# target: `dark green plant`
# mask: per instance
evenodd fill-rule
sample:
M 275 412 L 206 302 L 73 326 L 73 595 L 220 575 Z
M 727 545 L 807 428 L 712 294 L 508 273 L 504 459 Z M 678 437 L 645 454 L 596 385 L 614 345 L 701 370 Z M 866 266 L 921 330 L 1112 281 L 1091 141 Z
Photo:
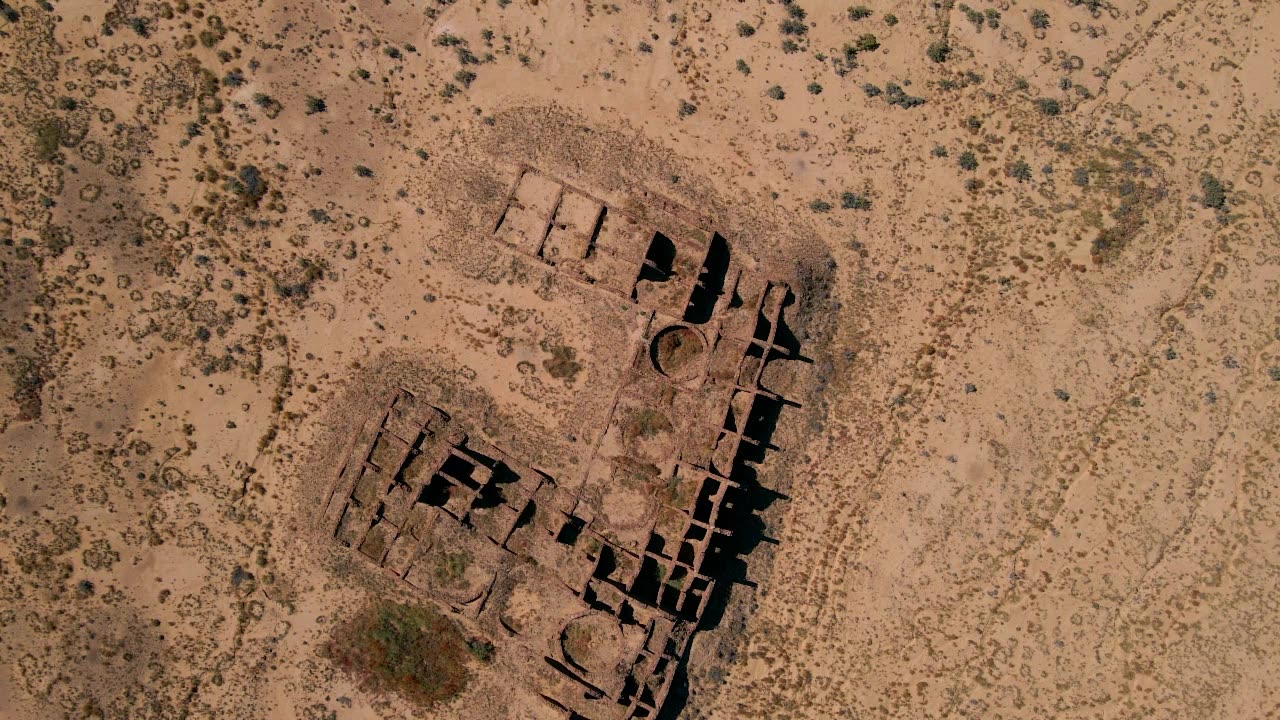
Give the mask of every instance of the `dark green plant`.
M 360 165 L 354 166 L 354 171 L 358 176 L 366 178 L 372 177 L 374 174 L 373 170 L 366 166 Z
M 947 60 L 951 52 L 951 48 L 945 40 L 938 40 L 929 45 L 926 52 L 927 57 L 934 62 L 941 64 Z
M 895 14 L 889 13 L 884 16 L 884 21 L 887 26 L 892 27 L 899 23 L 899 19 Z
M 907 94 L 903 88 L 895 83 L 887 83 L 885 87 L 885 99 L 888 104 L 900 107 L 904 109 L 909 109 L 925 104 L 924 98 Z
M 739 21 L 736 26 L 737 31 L 739 36 L 745 38 L 753 36 L 756 31 L 755 27 L 745 21 Z
M 977 169 L 978 165 L 978 161 L 975 155 L 972 151 L 965 151 L 959 156 L 958 161 L 959 166 L 964 170 L 969 171 L 973 171 Z
M 880 43 L 874 34 L 867 33 L 860 36 L 856 41 L 853 48 L 858 52 L 867 52 L 876 50 L 880 47 Z
M 1042 97 L 1035 100 L 1035 104 L 1038 110 L 1043 114 L 1050 117 L 1060 115 L 1062 110 L 1060 102 L 1053 98 Z
M 327 109 L 327 105 L 323 99 L 313 96 L 308 95 L 305 99 L 306 114 L 310 115 L 313 114 L 325 112 Z
M 815 199 L 809 203 L 809 208 L 816 213 L 827 213 L 833 208 L 832 204 L 820 199 Z
M 785 35 L 798 36 L 802 36 L 806 34 L 808 30 L 808 26 L 803 22 L 793 18 L 789 18 L 782 21 L 780 25 L 780 31 Z
M 785 91 L 778 85 L 773 85 L 766 91 L 766 95 L 773 100 L 780 101 L 785 98 Z
M 696 105 L 686 100 L 680 100 L 677 114 L 681 119 L 692 115 L 696 113 L 698 109 Z
M 1029 19 L 1031 26 L 1035 29 L 1047 29 L 1050 25 L 1050 17 L 1048 13 L 1040 8 L 1032 12 Z
M 846 191 L 841 194 L 841 207 L 844 209 L 869 210 L 872 205 L 871 201 L 864 196 L 851 192 Z
M 1032 176 L 1032 168 L 1025 160 L 1019 159 L 1010 165 L 1007 171 L 1010 177 L 1014 178 L 1020 183 L 1029 181 Z
M 808 83 L 807 89 L 810 94 L 817 95 L 822 93 L 823 87 L 819 83 L 815 82 Z
M 1200 201 L 1205 208 L 1222 209 L 1226 206 L 1226 191 L 1221 181 L 1209 173 L 1205 172 L 1200 175 L 1200 185 L 1202 193 Z
M 742 59 L 738 59 L 735 66 L 737 70 L 744 75 L 750 75 L 751 70 L 748 64 Z
M 864 19 L 871 16 L 873 14 L 871 9 L 866 6 L 860 5 L 858 6 L 850 7 L 848 10 L 848 16 L 851 21 L 856 21 Z

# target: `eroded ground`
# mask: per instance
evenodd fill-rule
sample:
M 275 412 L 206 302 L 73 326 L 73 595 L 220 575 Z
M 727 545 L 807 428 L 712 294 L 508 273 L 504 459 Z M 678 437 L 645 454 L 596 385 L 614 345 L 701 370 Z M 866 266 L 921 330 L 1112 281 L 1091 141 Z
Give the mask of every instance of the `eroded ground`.
M 7 2 L 0 4 L 0 190 L 0 716 L 19 718 L 563 718 L 528 681 L 541 653 L 606 677 L 639 646 L 633 631 L 592 614 L 565 626 L 538 612 L 540 589 L 505 594 L 506 621 L 548 625 L 552 644 L 531 656 L 528 646 L 375 568 L 376 543 L 345 549 L 324 517 L 354 432 L 403 388 L 518 465 L 567 488 L 628 536 L 600 537 L 648 556 L 647 522 L 683 497 L 649 471 L 676 472 L 675 440 L 704 419 L 683 389 L 627 406 L 627 374 L 639 367 L 679 384 L 711 373 L 707 332 L 661 329 L 710 323 L 669 282 L 703 276 L 704 259 L 644 249 L 654 268 L 630 289 L 591 238 L 635 235 L 619 218 L 663 222 L 675 249 L 679 227 L 710 229 L 744 268 L 790 287 L 795 366 L 755 375 L 766 390 L 787 400 L 753 475 L 761 489 L 734 518 L 740 533 L 671 686 L 667 712 L 693 718 L 1244 718 L 1276 715 L 1276 470 L 1280 454 L 1280 227 L 1276 218 L 1280 7 L 1265 2 L 1052 0 L 994 3 L 540 2 Z M 335 666 L 332 632 L 377 600 L 416 601 L 459 611 L 457 636 L 471 643 L 457 694 L 424 710 Z M 469 564 L 447 559 L 423 582 L 464 582 Z M 674 570 L 681 552 L 655 551 Z

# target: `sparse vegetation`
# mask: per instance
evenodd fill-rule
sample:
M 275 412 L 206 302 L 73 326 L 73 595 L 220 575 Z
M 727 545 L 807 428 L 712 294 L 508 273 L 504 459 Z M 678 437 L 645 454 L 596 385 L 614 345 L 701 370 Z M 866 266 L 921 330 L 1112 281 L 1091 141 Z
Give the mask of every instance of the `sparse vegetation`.
M 824 200 L 816 199 L 809 203 L 810 210 L 816 213 L 827 213 L 833 208 L 832 204 Z
M 1030 15 L 1029 20 L 1032 28 L 1040 30 L 1047 29 L 1050 25 L 1050 17 L 1048 13 L 1041 9 L 1035 9 Z
M 305 100 L 305 110 L 308 115 L 325 112 L 327 109 L 327 105 L 323 99 L 313 96 L 308 95 Z
M 747 63 L 742 59 L 737 59 L 735 66 L 737 71 L 744 75 L 750 75 L 751 69 Z
M 697 112 L 697 106 L 687 100 L 681 99 L 679 103 L 677 114 L 681 118 L 689 117 Z
M 34 149 L 37 160 L 47 163 L 56 160 L 60 154 L 60 149 L 66 138 L 66 129 L 61 120 L 51 117 L 46 117 L 35 122 L 31 127 L 34 140 Z
M 816 82 L 812 82 L 808 84 L 807 89 L 808 92 L 813 95 L 817 95 L 822 93 L 823 89 L 822 85 Z
M 350 675 L 366 688 L 379 692 L 391 691 L 420 706 L 428 707 L 455 697 L 465 689 L 471 676 L 466 665 L 468 657 L 480 657 L 475 648 L 465 639 L 456 623 L 427 607 L 380 601 L 364 609 L 336 628 L 327 646 L 327 653 L 336 666 Z M 486 658 L 492 657 L 493 649 L 479 647 Z
M 774 85 L 766 90 L 766 96 L 773 100 L 780 101 L 785 99 L 786 94 L 782 87 L 778 85 Z
M 978 161 L 975 155 L 972 151 L 965 151 L 958 157 L 958 164 L 963 170 L 970 171 L 975 171 L 978 166 Z
M 757 29 L 752 25 L 744 21 L 739 21 L 736 26 L 737 32 L 740 37 L 747 38 L 753 36 Z

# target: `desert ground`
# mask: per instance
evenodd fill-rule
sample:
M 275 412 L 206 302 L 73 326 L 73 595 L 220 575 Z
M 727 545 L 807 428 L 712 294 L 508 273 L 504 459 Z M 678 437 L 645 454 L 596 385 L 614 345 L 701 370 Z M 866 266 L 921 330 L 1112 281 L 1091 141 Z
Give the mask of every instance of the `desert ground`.
M 373 719 L 874 718 L 1256 719 L 1280 717 L 1280 2 L 1249 0 L 636 1 L 546 0 L 2 0 L 0 21 L 0 719 Z

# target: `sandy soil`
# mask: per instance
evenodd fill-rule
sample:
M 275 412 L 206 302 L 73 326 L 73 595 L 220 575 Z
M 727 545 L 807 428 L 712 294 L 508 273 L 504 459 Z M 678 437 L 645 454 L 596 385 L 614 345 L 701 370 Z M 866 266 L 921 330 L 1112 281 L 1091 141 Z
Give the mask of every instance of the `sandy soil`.
M 771 499 L 757 509 L 763 541 L 737 563 L 722 604 L 695 639 L 668 714 L 691 718 L 1266 718 L 1280 714 L 1277 501 L 1280 409 L 1280 4 L 1223 0 L 872 3 L 863 14 L 843 3 L 490 1 L 2 2 L 0 12 L 0 545 L 0 718 L 560 718 L 505 656 L 474 667 L 465 693 L 425 711 L 360 687 L 324 657 L 331 626 L 371 599 L 414 597 L 334 547 L 320 516 L 347 441 L 393 387 L 407 388 L 553 477 L 580 476 L 607 421 L 627 347 L 645 331 L 644 311 L 571 281 L 493 233 L 522 167 L 531 166 L 643 218 L 658 207 L 721 233 L 745 267 L 792 285 L 802 361 L 761 381 L 790 400 L 759 476 Z

